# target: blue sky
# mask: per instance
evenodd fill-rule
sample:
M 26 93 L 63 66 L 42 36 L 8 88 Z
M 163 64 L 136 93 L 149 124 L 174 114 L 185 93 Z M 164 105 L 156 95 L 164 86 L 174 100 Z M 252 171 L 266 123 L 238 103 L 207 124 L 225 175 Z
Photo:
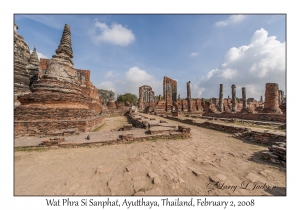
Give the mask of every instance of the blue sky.
M 279 88 L 285 91 L 286 81 L 285 75 L 286 71 L 286 15 L 198 15 L 194 14 L 186 15 L 136 15 L 15 15 L 15 21 L 19 27 L 18 33 L 22 35 L 32 51 L 35 44 L 40 57 L 52 58 L 59 44 L 65 22 L 71 26 L 74 68 L 90 70 L 92 83 L 98 88 L 113 90 L 117 94 L 122 94 L 130 92 L 138 95 L 138 88 L 142 85 L 151 85 L 156 95 L 163 94 L 163 85 L 162 80 L 165 75 L 178 81 L 178 92 L 182 98 L 186 98 L 186 83 L 191 80 L 192 90 L 192 97 L 209 98 L 218 96 L 219 84 L 224 84 L 224 96 L 231 95 L 231 84 L 237 84 L 237 97 L 241 97 L 241 87 L 246 87 L 248 97 L 259 99 L 265 90 L 265 83 L 274 82 L 279 84 Z

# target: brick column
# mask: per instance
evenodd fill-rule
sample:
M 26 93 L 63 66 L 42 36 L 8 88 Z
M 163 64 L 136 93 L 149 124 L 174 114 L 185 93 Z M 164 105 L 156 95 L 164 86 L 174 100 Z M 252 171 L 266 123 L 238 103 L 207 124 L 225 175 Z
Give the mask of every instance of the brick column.
M 281 102 L 281 90 L 278 90 L 278 103 L 280 106 Z
M 232 89 L 232 112 L 236 112 L 236 87 L 234 83 L 231 87 Z
M 244 87 L 242 87 L 242 91 L 243 105 L 243 109 L 246 109 L 247 107 L 247 103 L 246 92 L 246 88 Z
M 143 103 L 143 96 L 144 98 L 143 91 L 143 87 L 139 87 L 139 98 L 138 107 L 141 108 Z
M 192 111 L 191 104 L 191 91 L 190 86 L 190 82 L 191 81 L 187 82 L 187 93 L 188 107 L 188 111 L 191 112 Z
M 263 112 L 266 113 L 282 113 L 279 107 L 278 98 L 278 84 L 276 83 L 266 83 L 265 98 L 264 107 Z
M 219 103 L 220 111 L 223 112 L 223 84 L 220 84 L 219 99 Z

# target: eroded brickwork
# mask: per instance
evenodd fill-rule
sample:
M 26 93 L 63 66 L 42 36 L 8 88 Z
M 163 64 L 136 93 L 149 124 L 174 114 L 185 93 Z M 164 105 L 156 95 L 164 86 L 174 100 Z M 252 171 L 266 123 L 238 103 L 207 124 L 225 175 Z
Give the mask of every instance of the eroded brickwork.
M 188 107 L 188 111 L 191 112 L 192 110 L 191 94 L 190 82 L 191 81 L 187 82 L 187 97 Z
M 279 87 L 278 89 L 278 84 L 274 83 L 267 83 L 266 85 L 265 94 L 265 98 L 264 107 L 263 111 L 266 113 L 282 113 L 279 107 L 278 97 L 278 93 Z
M 237 111 L 236 102 L 236 87 L 234 83 L 231 87 L 232 89 L 232 112 L 236 112 Z
M 224 111 L 223 102 L 223 96 L 224 98 L 223 93 L 223 84 L 220 84 L 219 97 L 219 104 L 220 112 L 223 112 Z
M 147 85 L 142 85 L 144 86 L 139 87 L 139 98 L 138 107 L 141 109 L 143 109 L 151 105 L 149 104 L 155 102 L 155 97 L 154 92 L 151 87 Z
M 15 107 L 20 105 L 20 103 L 17 98 L 19 96 L 30 93 L 30 76 L 28 71 L 26 67 L 28 63 L 30 56 L 30 52 L 29 47 L 22 36 L 17 33 L 18 26 L 15 23 L 14 28 L 14 105 Z
M 177 81 L 173 80 L 172 79 L 165 76 L 163 80 L 163 87 L 164 97 L 166 104 L 166 112 L 170 112 L 172 107 L 173 101 L 177 101 Z
M 32 86 L 32 93 L 17 97 L 22 104 L 15 109 L 15 136 L 26 134 L 34 135 L 46 134 L 53 131 L 67 128 L 67 122 L 80 131 L 88 131 L 103 122 L 103 120 L 99 113 L 101 109 L 99 97 L 97 90 L 90 81 L 90 72 L 86 70 L 76 70 L 73 66 L 73 62 L 71 59 L 73 56 L 71 44 L 71 37 L 70 27 L 66 23 L 60 45 L 56 51 L 57 54 L 52 56 L 52 60 L 43 60 L 39 66 L 45 69 L 42 75 Z M 44 127 L 47 123 L 52 125 Z

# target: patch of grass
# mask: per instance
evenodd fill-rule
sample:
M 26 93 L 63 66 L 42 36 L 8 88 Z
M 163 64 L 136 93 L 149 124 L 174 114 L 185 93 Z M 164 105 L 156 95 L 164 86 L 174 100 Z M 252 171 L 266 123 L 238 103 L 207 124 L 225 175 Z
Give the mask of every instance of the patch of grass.
M 138 192 L 145 192 L 151 189 L 149 188 L 142 188 L 137 191 Z
M 156 136 L 154 136 L 149 139 L 152 141 L 157 141 L 159 138 Z
M 16 148 L 15 147 L 14 152 L 31 152 L 35 151 L 42 152 L 47 151 L 51 148 L 45 147 L 19 147 L 21 148 Z M 53 149 L 52 147 L 51 149 Z
M 100 130 L 104 125 L 106 125 L 104 122 L 103 124 L 97 127 L 93 130 L 90 132 L 95 132 Z
M 277 127 L 272 126 L 270 125 L 271 126 L 265 125 L 259 125 L 246 123 L 240 122 L 234 122 L 234 124 L 239 125 L 251 127 L 261 128 L 264 129 L 277 130 L 284 131 L 285 133 L 285 129 L 281 129 Z

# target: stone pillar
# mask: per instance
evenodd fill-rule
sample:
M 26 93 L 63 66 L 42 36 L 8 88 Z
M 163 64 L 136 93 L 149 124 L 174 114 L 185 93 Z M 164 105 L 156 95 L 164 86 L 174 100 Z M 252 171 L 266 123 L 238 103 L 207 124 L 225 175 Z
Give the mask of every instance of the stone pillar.
M 243 109 L 246 109 L 247 107 L 247 103 L 246 92 L 246 88 L 244 87 L 242 87 L 242 95 L 243 105 Z
M 223 84 L 220 84 L 219 98 L 219 102 L 220 112 L 223 112 Z
M 232 89 L 232 112 L 236 112 L 236 87 L 234 83 L 231 87 Z
M 278 84 L 276 83 L 266 83 L 265 98 L 264 107 L 263 112 L 266 113 L 277 113 L 281 114 L 282 112 L 279 107 L 278 98 Z
M 281 90 L 281 103 L 285 103 L 285 101 L 284 98 L 285 100 L 284 91 Z
M 278 90 L 278 103 L 280 106 L 281 102 L 281 90 Z
M 191 91 L 190 86 L 190 82 L 191 81 L 187 82 L 187 94 L 188 106 L 188 110 L 190 113 L 192 109 L 191 106 Z
M 260 102 L 263 102 L 263 97 L 261 96 Z
M 139 87 L 139 100 L 138 107 L 141 108 L 142 107 L 144 94 L 143 93 L 143 87 L 141 87 L 143 86 Z

